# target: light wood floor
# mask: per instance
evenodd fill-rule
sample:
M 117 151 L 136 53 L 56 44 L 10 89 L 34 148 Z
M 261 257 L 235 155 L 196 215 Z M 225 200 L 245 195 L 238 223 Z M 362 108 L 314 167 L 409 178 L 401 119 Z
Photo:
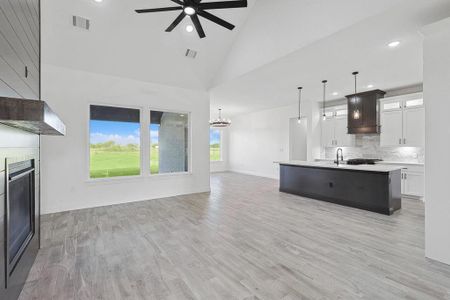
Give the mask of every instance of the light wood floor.
M 275 180 L 229 173 L 212 175 L 212 193 L 186 196 L 56 214 L 43 217 L 42 232 L 42 249 L 30 274 L 21 299 L 234 299 L 450 299 L 450 267 L 424 259 L 424 206 L 418 201 L 404 200 L 401 212 L 391 217 L 280 193 Z

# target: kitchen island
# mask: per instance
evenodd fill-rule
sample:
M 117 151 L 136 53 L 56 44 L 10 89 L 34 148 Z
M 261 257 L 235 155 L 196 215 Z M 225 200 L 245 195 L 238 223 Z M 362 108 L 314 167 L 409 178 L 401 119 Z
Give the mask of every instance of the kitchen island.
M 337 165 L 330 162 L 283 161 L 279 162 L 280 165 L 280 191 L 283 192 L 343 205 L 366 210 L 383 214 L 390 215 L 401 208 L 401 167 L 397 166 L 377 165 L 349 165 L 343 164 Z

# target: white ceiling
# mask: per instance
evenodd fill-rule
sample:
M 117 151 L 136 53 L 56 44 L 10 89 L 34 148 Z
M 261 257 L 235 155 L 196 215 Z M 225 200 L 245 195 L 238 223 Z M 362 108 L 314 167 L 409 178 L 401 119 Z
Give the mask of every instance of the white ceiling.
M 305 99 L 318 100 L 322 98 L 322 79 L 329 79 L 328 99 L 336 99 L 353 92 L 354 86 L 351 73 L 356 70 L 361 71 L 359 89 L 364 91 L 368 84 L 374 84 L 375 88 L 388 89 L 411 85 L 422 82 L 422 39 L 418 31 L 425 25 L 450 16 L 450 1 L 446 0 L 368 1 L 374 3 L 381 3 L 378 7 L 368 7 L 378 12 L 332 34 L 326 34 L 339 27 L 330 28 L 330 24 L 337 23 L 344 27 L 349 24 L 334 18 L 340 14 L 352 14 L 353 9 L 344 10 L 334 6 L 335 13 L 328 12 L 328 19 L 323 15 L 318 15 L 319 23 L 316 22 L 316 15 L 298 10 L 294 0 L 285 0 L 291 7 L 285 8 L 284 16 L 277 13 L 274 21 L 263 21 L 258 14 L 263 10 L 257 2 L 247 23 L 234 45 L 226 63 L 216 80 L 219 85 L 211 89 L 211 102 L 212 114 L 218 106 L 223 108 L 226 116 L 239 114 L 292 104 L 297 102 L 297 86 L 303 86 Z M 285 17 L 295 15 L 297 11 L 308 20 L 303 26 L 290 26 Z M 401 45 L 395 49 L 388 48 L 387 43 L 394 40 L 402 41 Z M 358 5 L 355 11 L 364 14 L 364 7 Z M 330 95 L 334 91 L 339 92 L 339 96 Z M 349 16 L 353 20 L 358 20 L 356 16 Z M 327 0 L 317 0 L 322 4 Z M 304 0 L 299 2 L 316 2 Z M 341 3 L 345 1 L 329 1 Z M 259 35 L 256 29 L 259 25 Z
M 202 18 L 207 38 L 200 40 L 195 32 L 189 34 L 185 30 L 187 19 L 171 33 L 163 32 L 180 12 L 167 12 L 137 15 L 133 9 L 174 6 L 170 0 L 104 0 L 101 4 L 91 0 L 42 0 L 42 63 L 151 82 L 211 91 L 211 106 L 213 113 L 220 105 L 227 116 L 296 103 L 298 85 L 304 86 L 305 99 L 321 100 L 321 80 L 329 79 L 330 100 L 352 92 L 352 71 L 360 70 L 360 90 L 372 82 L 376 88 L 389 89 L 422 82 L 422 39 L 418 32 L 422 26 L 450 15 L 450 0 L 249 0 L 249 7 L 244 9 L 214 10 L 214 14 L 238 26 L 231 32 Z M 85 31 L 72 26 L 71 15 L 78 15 L 91 19 L 91 31 Z M 183 55 L 188 47 L 199 52 L 197 59 L 191 60 Z M 403 43 L 396 49 L 387 49 L 386 44 L 393 40 L 399 40 Z M 338 97 L 330 96 L 333 91 L 341 93 Z
M 207 38 L 200 40 L 196 32 L 186 33 L 185 28 L 189 21 L 187 17 L 171 34 L 164 31 L 178 15 L 179 11 L 142 14 L 135 14 L 134 9 L 178 6 L 169 0 L 104 0 L 100 3 L 90 0 L 41 0 L 42 12 L 42 63 L 88 71 L 189 88 L 205 90 L 211 86 L 211 82 L 221 66 L 231 46 L 256 0 L 250 0 L 248 8 L 224 10 L 215 10 L 210 12 L 236 25 L 235 31 L 230 31 L 207 20 L 201 19 Z M 72 26 L 72 14 L 91 19 L 91 31 L 85 31 Z M 183 56 L 187 48 L 198 50 L 198 56 L 194 61 Z

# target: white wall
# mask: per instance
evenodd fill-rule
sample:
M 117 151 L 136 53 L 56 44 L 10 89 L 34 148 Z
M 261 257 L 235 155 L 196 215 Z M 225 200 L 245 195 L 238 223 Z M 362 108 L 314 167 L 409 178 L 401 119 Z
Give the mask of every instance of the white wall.
M 43 137 L 41 150 L 42 160 L 42 214 L 48 213 L 165 197 L 183 194 L 209 191 L 209 97 L 207 93 L 116 77 L 85 72 L 43 64 L 42 69 L 42 96 L 67 125 L 67 133 L 66 137 Z M 155 109 L 191 112 L 192 146 L 192 174 L 149 177 L 147 174 L 139 178 L 115 179 L 100 181 L 88 181 L 88 123 L 89 119 L 88 108 L 90 103 L 101 104 L 109 104 L 136 107 L 151 107 Z M 149 135 L 149 129 L 144 127 L 140 129 L 142 135 Z M 149 158 L 143 156 L 143 162 L 147 167 Z M 143 147 L 149 147 L 147 140 L 143 139 Z M 143 118 L 150 118 L 147 114 Z
M 220 172 L 224 172 L 229 170 L 229 128 L 223 128 L 222 130 L 221 128 L 222 134 L 222 161 L 211 161 L 210 166 L 210 171 L 213 173 Z
M 426 173 L 426 189 L 425 193 L 426 203 L 426 213 L 425 217 L 426 227 L 426 257 L 450 264 L 450 202 L 448 184 L 448 171 L 450 164 L 449 152 L 450 146 L 450 120 L 448 116 L 450 109 L 450 18 L 426 27 L 423 31 L 425 35 L 424 48 L 424 94 L 426 109 L 426 155 L 425 159 Z
M 229 154 L 229 167 L 230 171 L 277 179 L 279 178 L 279 167 L 273 161 L 289 160 L 289 135 L 290 119 L 297 117 L 298 105 L 294 105 L 256 112 L 238 116 L 233 118 L 233 123 L 230 129 Z M 309 161 L 320 157 L 320 132 L 318 136 L 318 107 L 306 100 L 302 106 L 302 113 L 306 116 L 308 124 L 307 151 L 307 157 Z

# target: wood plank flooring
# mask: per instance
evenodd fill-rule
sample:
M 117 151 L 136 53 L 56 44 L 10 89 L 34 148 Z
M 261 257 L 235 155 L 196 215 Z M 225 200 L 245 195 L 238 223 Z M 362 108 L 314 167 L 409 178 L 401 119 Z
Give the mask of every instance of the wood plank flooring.
M 403 200 L 403 210 L 393 216 L 386 216 L 286 194 L 278 193 L 278 181 L 231 173 L 212 174 L 212 194 L 199 194 L 48 215 L 42 218 L 42 247 L 20 299 L 227 299 L 450 299 L 450 267 L 424 258 L 424 206 L 419 201 Z

